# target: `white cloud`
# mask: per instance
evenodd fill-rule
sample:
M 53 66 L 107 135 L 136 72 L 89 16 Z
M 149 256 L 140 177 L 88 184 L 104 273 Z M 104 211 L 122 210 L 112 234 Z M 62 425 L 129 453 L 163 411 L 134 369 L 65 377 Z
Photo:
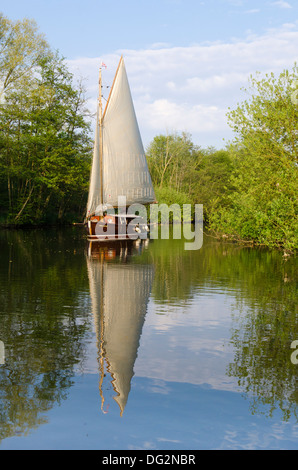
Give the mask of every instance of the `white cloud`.
M 225 110 L 220 107 L 187 103 L 179 103 L 165 99 L 159 99 L 143 106 L 143 121 L 150 128 L 157 132 L 174 132 L 178 129 L 182 131 L 193 133 L 211 133 L 220 130 L 226 131 L 225 116 Z
M 259 13 L 260 11 L 260 9 L 252 9 L 244 11 L 244 14 L 252 14 Z
M 289 3 L 283 0 L 279 0 L 272 3 L 272 4 L 284 9 L 291 9 L 292 7 Z
M 107 84 L 111 84 L 121 53 L 124 55 L 128 74 L 140 127 L 145 146 L 158 133 L 189 131 L 192 135 L 194 142 L 203 146 L 213 145 L 222 146 L 222 138 L 231 139 L 232 135 L 227 123 L 226 114 L 229 107 L 234 108 L 238 102 L 247 98 L 241 88 L 248 86 L 248 77 L 258 71 L 265 73 L 279 73 L 285 68 L 291 69 L 297 59 L 298 41 L 297 23 L 283 25 L 281 29 L 273 29 L 262 35 L 250 35 L 243 39 L 235 39 L 230 42 L 220 42 L 197 44 L 186 47 L 164 47 L 139 50 L 131 50 L 117 51 L 113 54 L 99 58 L 80 58 L 68 62 L 72 69 L 80 70 L 82 75 L 88 77 L 87 84 L 90 98 L 94 100 L 98 90 L 98 68 L 102 59 L 108 66 L 108 70 L 104 72 L 104 79 Z
M 167 48 L 171 47 L 171 44 L 162 42 L 157 42 L 159 43 L 153 43 L 151 46 L 152 49 L 156 49 Z

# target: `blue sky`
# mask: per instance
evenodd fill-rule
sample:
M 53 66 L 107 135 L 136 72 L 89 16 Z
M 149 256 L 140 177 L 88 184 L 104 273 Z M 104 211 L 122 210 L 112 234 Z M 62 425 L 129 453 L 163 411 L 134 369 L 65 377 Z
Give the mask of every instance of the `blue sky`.
M 160 133 L 187 131 L 191 134 L 195 143 L 204 147 L 211 145 L 222 147 L 232 136 L 226 117 L 227 109 L 246 98 L 240 88 L 248 85 L 248 76 L 258 71 L 279 73 L 283 68 L 291 68 L 298 59 L 298 4 L 297 0 L 148 0 L 115 0 L 111 1 L 93 0 L 11 0 L 7 2 L 1 2 L 0 11 L 11 19 L 34 18 L 50 44 L 66 58 L 72 71 L 85 79 L 90 108 L 94 109 L 96 100 L 98 68 L 102 60 L 109 66 L 105 74 L 107 84 L 111 83 L 120 55 L 124 55 L 142 136 L 146 146 L 154 136 Z

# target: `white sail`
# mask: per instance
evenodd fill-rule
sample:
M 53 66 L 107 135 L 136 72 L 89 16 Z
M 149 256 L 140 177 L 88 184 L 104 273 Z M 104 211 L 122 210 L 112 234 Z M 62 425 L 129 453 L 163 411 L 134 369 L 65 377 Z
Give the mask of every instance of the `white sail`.
M 136 360 L 139 343 L 154 275 L 153 266 L 149 265 L 127 265 L 103 263 L 98 260 L 93 260 L 87 258 L 92 306 L 96 331 L 100 345 L 99 352 L 108 365 L 108 370 L 111 375 L 113 388 L 116 394 L 113 398 L 118 404 L 122 415 L 126 405 L 131 385 L 131 380 L 134 374 L 134 365 Z
M 127 206 L 137 203 L 148 204 L 156 201 L 150 175 L 140 134 L 130 90 L 123 58 L 121 58 L 102 120 L 102 140 L 100 144 L 95 143 L 94 161 L 90 185 L 90 192 L 87 210 L 87 215 L 91 214 L 98 205 L 101 195 L 101 183 L 103 186 L 103 199 L 102 204 L 118 207 L 118 196 L 125 196 Z M 102 181 L 101 181 L 99 164 L 102 159 Z M 99 133 L 97 128 L 96 135 L 97 139 Z

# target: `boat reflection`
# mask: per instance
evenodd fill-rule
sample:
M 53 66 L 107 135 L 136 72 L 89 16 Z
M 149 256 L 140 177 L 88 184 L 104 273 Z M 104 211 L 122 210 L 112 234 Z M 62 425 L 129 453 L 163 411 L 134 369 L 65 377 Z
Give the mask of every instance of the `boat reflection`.
M 141 253 L 146 244 L 141 241 L 132 242 L 124 242 L 102 245 L 101 243 L 91 242 L 88 249 L 87 264 L 94 322 L 97 337 L 98 359 L 100 376 L 99 389 L 101 400 L 101 407 L 104 412 L 105 404 L 105 394 L 111 384 L 114 394 L 113 399 L 118 403 L 121 417 L 129 396 L 136 358 L 150 294 L 153 281 L 154 271 L 153 265 L 135 263 L 135 256 Z M 103 383 L 110 377 L 110 384 Z

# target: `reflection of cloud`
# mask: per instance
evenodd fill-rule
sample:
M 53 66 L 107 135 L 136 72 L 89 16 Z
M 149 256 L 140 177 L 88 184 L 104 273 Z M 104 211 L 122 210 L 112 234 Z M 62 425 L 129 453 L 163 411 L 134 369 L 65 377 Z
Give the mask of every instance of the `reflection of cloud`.
M 162 438 L 157 438 L 157 441 L 160 442 L 164 442 L 171 443 L 180 444 L 183 442 L 180 440 L 170 439 L 164 438 L 160 437 Z
M 182 382 L 196 384 L 207 384 L 212 388 L 224 390 L 237 390 L 236 379 L 226 377 L 226 368 L 233 358 L 233 348 L 227 343 L 225 338 L 229 337 L 233 299 L 227 296 L 205 288 L 205 295 L 201 292 L 191 301 L 176 306 L 167 304 L 159 304 L 157 300 L 150 304 L 142 335 L 142 343 L 135 366 L 135 375 L 139 377 L 149 377 L 154 379 L 155 393 L 163 393 L 167 388 L 167 382 Z M 165 381 L 164 387 L 161 382 Z
M 153 379 L 151 382 L 149 388 L 148 386 L 148 391 L 149 389 L 150 393 L 156 393 L 164 395 L 168 395 L 170 393 L 170 389 L 167 383 L 163 380 Z
M 257 71 L 264 73 L 279 73 L 285 68 L 292 68 L 297 58 L 298 38 L 297 23 L 283 25 L 282 28 L 269 30 L 263 35 L 256 35 L 249 32 L 245 38 L 233 40 L 229 42 L 209 42 L 183 47 L 170 47 L 166 44 L 156 44 L 149 49 L 119 51 L 100 58 L 80 58 L 69 61 L 70 69 L 88 78 L 87 84 L 89 97 L 94 99 L 98 91 L 98 68 L 102 59 L 109 67 L 104 72 L 104 79 L 108 86 L 112 81 L 121 52 L 124 55 L 136 110 L 144 143 L 148 143 L 157 134 L 175 130 L 179 132 L 186 131 L 191 133 L 195 142 L 202 145 L 217 145 L 223 137 L 231 138 L 231 132 L 227 124 L 226 113 L 229 107 L 235 107 L 238 101 L 242 101 L 247 98 L 240 88 L 247 86 L 249 76 Z M 275 2 L 280 5 L 287 2 Z

